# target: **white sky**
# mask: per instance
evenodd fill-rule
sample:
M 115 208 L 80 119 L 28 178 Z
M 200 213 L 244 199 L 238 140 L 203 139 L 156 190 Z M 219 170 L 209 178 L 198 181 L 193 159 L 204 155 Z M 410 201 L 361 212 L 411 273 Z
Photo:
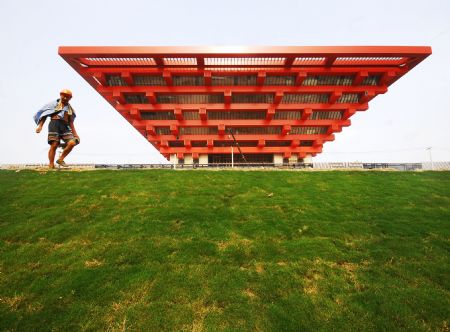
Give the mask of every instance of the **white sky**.
M 46 163 L 48 147 L 46 140 L 46 128 L 37 136 L 32 116 L 41 106 L 57 98 L 61 88 L 69 88 L 75 93 L 71 103 L 77 112 L 76 127 L 82 141 L 67 159 L 68 163 L 157 163 L 166 160 L 82 78 L 57 54 L 58 46 L 196 46 L 237 45 L 324 46 L 381 45 L 432 46 L 433 54 L 394 84 L 385 95 L 379 95 L 370 103 L 368 111 L 358 113 L 351 118 L 353 124 L 336 135 L 336 141 L 325 143 L 323 151 L 314 161 L 418 162 L 430 160 L 426 147 L 432 147 L 433 161 L 450 161 L 450 0 L 300 1 L 246 1 L 242 0 L 212 1 L 173 1 L 104 0 L 98 1 L 0 0 L 0 39 L 3 46 L 0 55 L 0 105 L 3 116 L 0 126 L 0 163 Z

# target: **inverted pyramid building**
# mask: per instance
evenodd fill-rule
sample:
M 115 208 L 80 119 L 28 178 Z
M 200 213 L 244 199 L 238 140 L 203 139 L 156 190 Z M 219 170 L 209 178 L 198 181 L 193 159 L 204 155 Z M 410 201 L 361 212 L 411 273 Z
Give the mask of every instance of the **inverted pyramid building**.
M 323 144 L 334 140 L 335 134 L 351 124 L 351 116 L 357 112 L 367 110 L 370 101 L 378 95 L 387 92 L 387 88 L 432 53 L 430 47 L 381 46 L 329 47 L 84 47 L 64 46 L 59 48 L 59 54 L 137 130 L 162 154 L 173 162 L 186 164 L 229 163 L 234 152 L 234 162 L 261 163 L 290 163 L 307 162 L 322 151 Z

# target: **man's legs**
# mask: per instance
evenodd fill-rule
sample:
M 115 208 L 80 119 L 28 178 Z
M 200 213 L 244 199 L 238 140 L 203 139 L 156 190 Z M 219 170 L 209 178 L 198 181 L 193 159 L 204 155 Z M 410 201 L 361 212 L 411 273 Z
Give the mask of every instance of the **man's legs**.
M 57 141 L 52 141 L 50 145 L 50 148 L 48 153 L 49 163 L 49 168 L 53 168 L 55 167 L 54 162 L 55 157 L 57 148 L 58 148 L 59 142 Z
M 59 161 L 63 161 L 66 156 L 71 152 L 73 148 L 76 144 L 77 143 L 73 140 L 71 140 L 67 142 L 67 144 L 60 157 L 58 160 Z

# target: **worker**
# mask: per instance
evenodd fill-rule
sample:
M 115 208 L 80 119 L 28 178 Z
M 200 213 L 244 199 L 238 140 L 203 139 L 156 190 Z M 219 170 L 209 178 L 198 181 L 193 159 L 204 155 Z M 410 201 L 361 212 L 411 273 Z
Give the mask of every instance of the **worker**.
M 48 128 L 48 143 L 50 147 L 48 154 L 49 162 L 49 168 L 54 170 L 55 166 L 54 162 L 57 148 L 60 146 L 60 140 L 64 140 L 65 146 L 63 152 L 57 160 L 56 163 L 62 167 L 68 167 L 64 160 L 64 159 L 72 150 L 74 146 L 80 143 L 80 139 L 75 129 L 74 122 L 76 115 L 74 110 L 69 102 L 72 97 L 72 92 L 66 88 L 60 91 L 60 98 L 47 104 L 38 111 L 34 116 L 34 120 L 37 125 L 36 133 L 40 133 L 47 117 L 50 117 L 50 122 Z

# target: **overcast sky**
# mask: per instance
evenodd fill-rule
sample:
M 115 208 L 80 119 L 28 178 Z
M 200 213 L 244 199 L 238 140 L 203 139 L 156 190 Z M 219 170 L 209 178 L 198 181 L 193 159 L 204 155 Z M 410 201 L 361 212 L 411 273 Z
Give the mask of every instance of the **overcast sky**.
M 351 119 L 353 124 L 336 135 L 335 141 L 326 143 L 322 152 L 314 161 L 418 162 L 430 160 L 426 147 L 432 147 L 433 160 L 450 161 L 450 0 L 306 1 L 250 1 L 238 0 L 216 1 L 170 1 L 104 0 L 100 1 L 0 0 L 0 39 L 2 43 L 0 85 L 0 104 L 3 117 L 0 123 L 0 163 L 47 163 L 47 128 L 37 135 L 32 116 L 41 106 L 57 98 L 61 88 L 69 88 L 75 93 L 71 103 L 77 112 L 76 127 L 82 141 L 67 159 L 67 163 L 158 163 L 166 160 L 82 78 L 57 54 L 58 46 L 198 46 L 235 45 L 326 46 L 379 45 L 432 46 L 433 54 L 391 86 L 386 94 L 377 96 L 369 105 L 369 111 L 356 113 Z

